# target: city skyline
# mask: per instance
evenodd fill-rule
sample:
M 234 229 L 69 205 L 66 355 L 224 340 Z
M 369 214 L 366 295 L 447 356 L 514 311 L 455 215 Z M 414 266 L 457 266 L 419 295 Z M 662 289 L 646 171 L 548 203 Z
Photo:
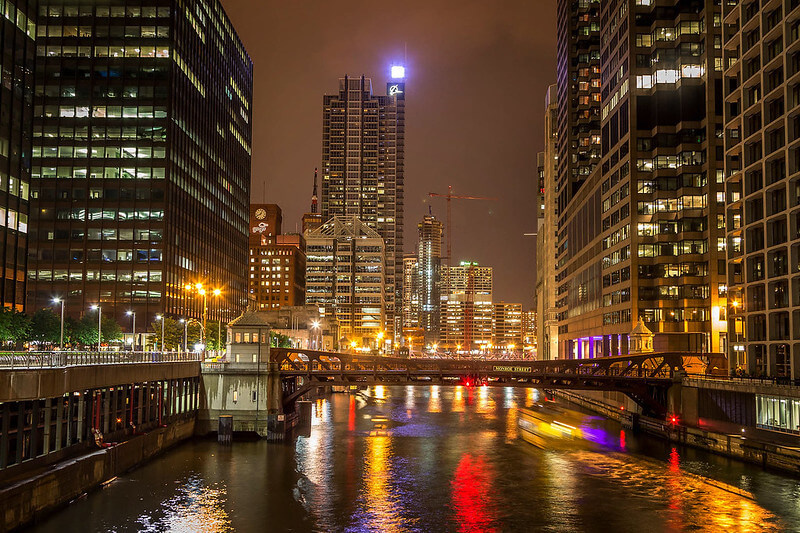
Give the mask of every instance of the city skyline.
M 506 2 L 504 10 L 493 4 L 463 6 L 455 13 L 440 3 L 421 3 L 388 19 L 363 8 L 367 2 L 351 2 L 346 10 L 331 12 L 304 3 L 304 7 L 225 0 L 224 5 L 255 64 L 254 99 L 253 202 L 278 203 L 283 208 L 285 231 L 292 231 L 309 207 L 313 168 L 321 167 L 320 146 L 321 95 L 336 88 L 330 83 L 344 75 L 372 77 L 374 87 L 382 87 L 390 78 L 390 65 L 405 62 L 408 85 L 413 87 L 406 104 L 405 234 L 414 236 L 417 223 L 431 206 L 434 215 L 445 220 L 444 200 L 428 198 L 427 192 L 447 193 L 447 185 L 453 185 L 454 193 L 498 197 L 497 201 L 453 207 L 454 262 L 472 260 L 497 267 L 496 292 L 499 297 L 532 305 L 535 270 L 535 240 L 522 235 L 536 230 L 535 215 L 519 216 L 530 208 L 536 185 L 536 153 L 543 145 L 543 97 L 548 85 L 555 81 L 555 26 L 542 23 L 539 31 L 530 31 L 528 20 L 556 21 L 555 4 L 541 6 L 519 2 Z M 350 11 L 359 11 L 358 39 L 343 39 L 335 29 Z M 413 252 L 414 239 L 405 238 L 404 252 Z M 531 287 L 520 296 L 516 285 Z M 271 101 L 282 101 L 282 106 L 266 105 Z

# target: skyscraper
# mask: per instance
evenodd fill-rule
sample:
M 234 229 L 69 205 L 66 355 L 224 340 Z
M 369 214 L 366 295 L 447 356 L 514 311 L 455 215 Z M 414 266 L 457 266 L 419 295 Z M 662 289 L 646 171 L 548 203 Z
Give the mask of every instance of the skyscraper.
M 558 105 L 557 144 L 558 150 L 557 207 L 562 215 L 568 204 L 599 161 L 600 155 L 600 102 L 601 98 L 600 45 L 600 0 L 557 0 L 557 83 Z
M 203 299 L 182 289 L 185 284 L 200 282 L 223 289 L 222 302 L 209 307 L 210 317 L 233 318 L 246 304 L 247 241 L 250 180 L 252 98 L 252 63 L 218 0 L 154 0 L 146 5 L 81 0 L 69 3 L 41 0 L 36 63 L 36 85 L 32 185 L 32 213 L 28 302 L 33 309 L 47 305 L 55 295 L 66 299 L 67 314 L 79 315 L 91 304 L 100 304 L 119 319 L 131 309 L 146 323 L 156 314 L 197 317 L 203 313 Z
M 338 93 L 323 96 L 323 137 L 321 214 L 325 221 L 334 216 L 356 217 L 369 227 L 375 230 L 385 243 L 385 281 L 384 294 L 387 337 L 394 338 L 395 332 L 400 333 L 401 312 L 395 318 L 395 302 L 402 301 L 403 249 L 404 128 L 405 86 L 401 67 L 393 67 L 392 74 L 398 77 L 387 84 L 386 95 L 373 95 L 372 80 L 366 77 L 354 78 L 346 76 L 340 79 Z
M 493 326 L 492 343 L 497 350 L 523 351 L 523 309 L 521 303 L 510 303 L 500 302 L 493 304 L 493 315 L 492 322 Z
M 556 359 L 558 352 L 558 325 L 556 317 L 556 252 L 558 213 L 556 197 L 558 156 L 557 151 L 557 114 L 556 85 L 551 85 L 548 89 L 545 100 L 545 149 L 542 153 L 542 173 L 539 196 L 542 204 L 541 212 L 542 216 L 537 237 L 537 276 L 536 280 L 537 356 L 539 360 Z
M 441 266 L 443 223 L 431 215 L 425 215 L 418 225 L 418 246 L 417 255 L 418 283 L 417 287 L 419 306 L 419 326 L 423 329 L 424 341 L 426 345 L 438 343 L 440 335 L 441 309 L 441 291 L 442 285 Z
M 471 351 L 491 343 L 493 331 L 492 321 L 493 313 L 492 301 L 493 275 L 493 267 L 481 266 L 476 262 L 463 261 L 458 266 L 442 267 L 443 286 L 447 291 L 441 295 L 441 315 L 440 346 L 452 351 L 461 350 Z
M 0 258 L 4 276 L 0 285 L 0 306 L 22 311 L 25 303 L 26 266 L 29 224 L 30 175 L 34 80 L 36 2 L 18 1 L 14 3 L 7 3 L 0 18 L 0 28 L 4 37 L 0 46 L 0 55 L 3 59 L 3 82 L 0 86 Z
M 354 216 L 334 216 L 318 228 L 305 231 L 307 257 L 306 268 L 306 302 L 323 308 L 326 316 L 334 316 L 339 320 L 341 337 L 360 346 L 376 348 L 388 340 L 383 329 L 385 322 L 385 252 L 383 240 L 378 233 Z
M 402 313 L 402 325 L 405 337 L 409 334 L 405 333 L 408 330 L 419 328 L 419 284 L 418 280 L 419 274 L 418 265 L 418 261 L 416 253 L 405 253 L 403 260 L 403 284 Z
M 654 334 L 655 351 L 725 351 L 727 324 L 722 320 L 726 303 L 722 126 L 720 115 L 722 105 L 720 8 L 715 2 L 686 2 L 676 0 L 665 3 L 628 2 L 603 4 L 602 12 L 602 138 L 600 162 L 563 212 L 559 211 L 561 240 L 557 260 L 559 347 L 561 357 L 594 357 L 628 352 L 627 337 L 640 317 Z
M 724 44 L 724 73 L 727 212 L 724 219 L 727 223 L 729 362 L 731 372 L 794 379 L 800 378 L 800 215 L 797 208 L 800 204 L 800 149 L 797 142 L 800 132 L 796 111 L 800 100 L 800 86 L 796 75 L 800 68 L 797 60 L 798 10 L 796 3 L 775 5 L 723 2 Z M 777 409 L 767 416 L 773 422 L 758 420 L 771 427 L 786 423 Z M 780 406 L 792 405 L 781 398 Z

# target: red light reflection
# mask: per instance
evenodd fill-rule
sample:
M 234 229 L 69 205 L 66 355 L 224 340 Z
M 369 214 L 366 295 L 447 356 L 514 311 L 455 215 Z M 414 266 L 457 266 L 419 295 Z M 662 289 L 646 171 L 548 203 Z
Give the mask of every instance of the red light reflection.
M 453 489 L 452 498 L 456 513 L 455 519 L 459 525 L 459 531 L 463 533 L 484 532 L 494 532 L 498 530 L 494 524 L 496 520 L 493 497 L 493 490 L 494 473 L 482 456 L 474 457 L 470 454 L 464 454 L 458 464 L 452 484 Z
M 349 407 L 348 418 L 348 431 L 355 431 L 355 419 L 356 407 L 355 396 L 350 395 Z

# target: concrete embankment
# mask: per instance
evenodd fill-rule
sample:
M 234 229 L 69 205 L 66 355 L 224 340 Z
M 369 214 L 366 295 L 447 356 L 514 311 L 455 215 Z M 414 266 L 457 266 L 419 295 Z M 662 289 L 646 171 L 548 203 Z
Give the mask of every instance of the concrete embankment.
M 98 487 L 105 482 L 144 463 L 170 447 L 194 435 L 195 421 L 193 417 L 174 422 L 165 427 L 157 428 L 108 448 L 101 449 L 57 463 L 42 471 L 0 487 L 0 508 L 2 512 L 1 532 L 9 531 L 32 523 L 84 493 Z
M 748 462 L 800 476 L 800 446 L 795 447 L 771 443 L 760 439 L 748 437 L 747 428 L 743 434 L 728 434 L 680 424 L 675 424 L 637 414 L 628 409 L 620 409 L 601 399 L 593 398 L 591 393 L 578 393 L 567 391 L 554 391 L 555 395 L 575 404 L 619 422 L 624 426 L 648 433 L 659 438 Z M 617 403 L 625 402 L 621 399 Z

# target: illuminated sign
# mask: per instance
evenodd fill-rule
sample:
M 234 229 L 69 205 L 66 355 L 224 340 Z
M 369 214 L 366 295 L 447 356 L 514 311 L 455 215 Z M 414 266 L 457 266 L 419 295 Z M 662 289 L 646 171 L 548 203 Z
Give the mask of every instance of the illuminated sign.
M 508 366 L 494 366 L 492 371 L 499 372 L 532 372 L 532 367 Z
M 405 71 L 404 66 L 392 66 L 391 69 L 391 77 L 396 79 L 405 77 Z
M 259 226 L 252 227 L 252 233 L 256 234 L 257 233 L 264 233 L 268 228 L 268 224 L 262 222 L 257 225 Z
M 398 94 L 402 94 L 404 92 L 402 86 L 398 84 L 394 84 L 389 86 L 388 91 L 389 96 L 393 96 Z

